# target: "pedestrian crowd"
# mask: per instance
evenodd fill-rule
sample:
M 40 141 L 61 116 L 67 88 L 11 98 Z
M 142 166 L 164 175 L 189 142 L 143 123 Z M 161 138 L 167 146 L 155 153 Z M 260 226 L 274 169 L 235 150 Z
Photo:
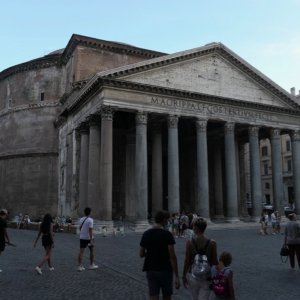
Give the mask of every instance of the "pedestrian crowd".
M 175 214 L 171 215 L 165 211 L 160 211 L 156 213 L 153 226 L 144 232 L 140 241 L 139 257 L 144 258 L 143 269 L 146 275 L 150 300 L 158 300 L 161 292 L 164 300 L 172 299 L 173 284 L 177 290 L 182 285 L 189 290 L 191 299 L 205 299 L 209 300 L 220 299 L 235 299 L 235 294 L 233 276 L 233 271 L 231 267 L 232 257 L 230 251 L 224 251 L 218 256 L 217 249 L 217 242 L 206 235 L 207 221 L 203 218 L 195 214 Z M 89 270 L 95 270 L 99 268 L 94 261 L 94 238 L 93 233 L 94 221 L 91 215 L 91 208 L 87 207 L 84 211 L 84 216 L 79 221 L 79 249 L 77 270 L 81 272 L 86 269 L 83 263 L 83 254 L 87 248 L 89 252 Z M 54 225 L 52 216 L 47 212 L 40 224 L 38 233 L 33 243 L 35 248 L 40 238 L 45 252 L 35 268 L 36 274 L 43 275 L 43 266 L 47 265 L 50 271 L 54 271 L 51 255 L 54 247 Z M 288 215 L 289 220 L 283 231 L 284 239 L 283 243 L 287 246 L 291 269 L 295 270 L 296 260 L 300 269 L 300 225 L 294 212 Z M 262 234 L 267 234 L 269 221 L 272 226 L 272 234 L 280 234 L 280 214 L 275 211 L 268 215 L 263 211 L 260 221 Z M 8 213 L 6 209 L 0 209 L 0 254 L 4 251 L 6 245 L 14 246 L 7 233 L 7 220 Z M 180 281 L 177 259 L 175 251 L 175 239 L 181 237 L 186 237 L 184 264 Z
M 261 216 L 259 222 L 261 227 L 260 228 L 260 233 L 263 235 L 267 235 L 269 234 L 269 230 L 268 230 L 270 223 L 271 225 L 272 231 L 272 235 L 280 234 L 281 232 L 281 216 L 279 212 L 278 211 L 274 211 L 266 210 L 266 209 L 261 212 Z
M 230 266 L 232 259 L 230 252 L 223 252 L 218 259 L 217 252 L 217 243 L 205 235 L 207 224 L 206 220 L 194 214 L 173 214 L 171 218 L 169 213 L 165 211 L 159 211 L 155 216 L 155 223 L 152 228 L 144 232 L 140 242 L 140 257 L 144 258 L 143 272 L 145 270 L 148 283 L 150 300 L 158 300 L 161 290 L 164 300 L 168 300 L 172 298 L 173 290 L 173 280 L 176 289 L 180 289 L 181 283 L 179 278 L 179 274 L 176 254 L 174 250 L 175 240 L 176 237 L 186 237 L 186 244 L 184 264 L 182 276 L 182 283 L 184 287 L 189 289 L 191 297 L 193 300 L 204 299 L 210 300 L 217 299 L 235 299 L 233 280 L 233 272 Z
M 33 247 L 36 247 L 38 240 L 41 238 L 43 249 L 44 247 L 45 252 L 42 258 L 35 268 L 37 274 L 42 275 L 43 273 L 42 268 L 46 263 L 50 271 L 55 271 L 52 263 L 51 256 L 54 246 L 54 238 L 55 224 L 53 219 L 51 215 L 48 213 L 44 215 L 44 216 L 40 224 L 37 236 L 33 243 Z M 78 271 L 82 272 L 86 269 L 83 264 L 83 255 L 86 248 L 90 249 L 89 250 L 90 258 L 89 270 L 93 270 L 98 269 L 98 265 L 94 264 L 94 245 L 93 226 L 94 222 L 90 215 L 91 213 L 91 208 L 87 207 L 84 211 L 85 216 L 79 220 L 79 234 L 80 242 L 78 258 Z M 7 231 L 7 223 L 8 211 L 5 209 L 1 209 L 0 214 L 0 254 L 4 251 L 6 245 L 15 246 L 10 240 Z

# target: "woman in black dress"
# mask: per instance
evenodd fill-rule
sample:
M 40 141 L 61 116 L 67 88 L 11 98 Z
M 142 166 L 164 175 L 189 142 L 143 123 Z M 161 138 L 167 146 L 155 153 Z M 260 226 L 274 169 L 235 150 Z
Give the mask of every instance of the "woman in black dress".
M 43 219 L 42 223 L 41 223 L 38 235 L 34 243 L 35 248 L 36 244 L 42 234 L 42 246 L 44 247 L 45 251 L 45 255 L 41 261 L 36 267 L 35 269 L 40 276 L 42 273 L 41 267 L 46 261 L 48 264 L 49 270 L 53 272 L 54 269 L 51 262 L 51 252 L 54 244 L 53 239 L 53 228 L 52 217 L 50 214 L 46 214 Z

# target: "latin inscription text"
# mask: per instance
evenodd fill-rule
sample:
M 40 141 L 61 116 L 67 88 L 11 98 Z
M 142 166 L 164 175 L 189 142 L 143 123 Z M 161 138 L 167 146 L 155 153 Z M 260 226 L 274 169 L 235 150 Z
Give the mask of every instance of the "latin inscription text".
M 215 104 L 205 104 L 192 101 L 180 100 L 171 99 L 169 98 L 151 97 L 151 104 L 167 107 L 197 111 L 206 115 L 220 115 L 233 116 L 245 118 L 254 120 L 258 120 L 271 121 L 272 119 L 272 115 L 267 113 L 261 112 L 256 112 L 244 109 L 228 107 L 223 106 Z

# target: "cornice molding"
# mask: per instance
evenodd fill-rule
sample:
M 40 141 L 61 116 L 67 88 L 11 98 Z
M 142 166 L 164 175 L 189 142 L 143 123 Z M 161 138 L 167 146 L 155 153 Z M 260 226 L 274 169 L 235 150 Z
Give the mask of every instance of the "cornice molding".
M 12 75 L 23 72 L 33 70 L 52 67 L 53 66 L 57 66 L 59 67 L 66 64 L 77 46 L 83 46 L 91 48 L 100 49 L 106 50 L 111 52 L 118 53 L 140 56 L 146 59 L 150 59 L 166 55 L 166 53 L 140 48 L 133 46 L 116 42 L 107 41 L 89 37 L 80 35 L 73 34 L 70 39 L 67 45 L 62 53 L 49 54 L 42 57 L 19 64 L 8 68 L 0 72 L 0 81 Z
M 4 153 L 0 154 L 0 160 L 12 159 L 17 158 L 35 157 L 58 157 L 58 152 L 48 151 L 50 152 L 39 152 L 21 153 L 16 153 L 12 154 L 8 153 Z
M 116 71 L 111 73 L 107 72 L 108 74 L 103 76 L 105 77 L 115 79 L 119 78 L 119 77 L 131 75 L 139 72 L 149 70 L 160 67 L 207 55 L 218 55 L 226 59 L 230 63 L 246 74 L 250 77 L 256 82 L 268 90 L 273 94 L 285 102 L 292 107 L 299 109 L 300 107 L 296 102 L 291 99 L 292 96 L 274 83 L 269 80 L 265 79 L 265 76 L 231 51 L 221 43 L 213 43 L 210 45 L 206 46 L 195 49 L 189 50 L 176 54 L 158 58 L 151 61 L 143 61 L 139 63 L 133 65 L 126 68 L 126 66 L 116 69 Z
M 126 44 L 115 42 L 98 39 L 80 35 L 73 34 L 66 47 L 64 51 L 62 56 L 62 60 L 66 63 L 71 56 L 74 50 L 78 45 L 85 46 L 91 48 L 106 50 L 116 53 L 131 54 L 147 58 L 149 59 L 166 55 L 166 53 L 159 52 L 151 50 L 140 48 Z
M 8 77 L 18 73 L 34 70 L 52 67 L 55 66 L 59 66 L 61 61 L 61 54 L 55 54 L 51 55 L 48 55 L 44 57 L 39 58 L 13 66 L 4 70 L 0 73 L 0 81 Z
M 24 111 L 28 110 L 44 108 L 53 107 L 57 107 L 61 106 L 59 102 L 46 102 L 44 103 L 34 103 L 26 105 L 24 105 L 8 109 L 7 109 L 4 111 L 0 112 L 0 117 L 10 114 L 15 113 L 20 111 Z
M 227 51 L 222 47 L 220 47 L 217 52 L 223 57 L 227 59 L 229 62 L 237 67 L 262 86 L 275 95 L 279 98 L 283 100 L 288 104 L 293 107 L 299 109 L 300 107 L 297 103 L 290 99 L 290 98 L 287 94 L 287 92 L 284 92 L 277 88 L 272 84 L 261 76 L 255 71 L 240 60 Z
M 93 81 L 88 85 L 84 87 L 80 94 L 76 97 L 72 103 L 69 103 L 68 107 L 65 108 L 64 112 L 70 112 L 77 109 L 81 105 L 85 103 L 89 98 L 91 96 L 105 87 L 119 88 L 124 90 L 132 90 L 152 94 L 175 97 L 183 98 L 191 100 L 196 100 L 212 103 L 217 103 L 223 105 L 241 106 L 245 108 L 260 110 L 264 110 L 273 113 L 284 113 L 293 115 L 300 116 L 300 106 L 297 105 L 297 109 L 293 109 L 285 108 L 264 104 L 249 102 L 218 96 L 192 92 L 168 88 L 155 86 L 132 82 L 107 78 L 98 77 L 97 79 Z

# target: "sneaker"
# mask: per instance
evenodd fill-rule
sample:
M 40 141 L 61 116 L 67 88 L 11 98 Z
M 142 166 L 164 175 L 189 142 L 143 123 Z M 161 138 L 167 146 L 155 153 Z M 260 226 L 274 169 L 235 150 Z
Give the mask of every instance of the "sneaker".
M 49 267 L 49 271 L 54 271 L 54 267 Z
M 93 262 L 93 264 L 89 266 L 89 270 L 94 270 L 99 268 L 97 264 L 96 266 Z
M 86 269 L 82 266 L 79 266 L 78 269 L 79 272 L 81 272 L 85 270 Z
M 35 269 L 39 275 L 42 275 L 42 271 L 40 267 L 37 266 Z

